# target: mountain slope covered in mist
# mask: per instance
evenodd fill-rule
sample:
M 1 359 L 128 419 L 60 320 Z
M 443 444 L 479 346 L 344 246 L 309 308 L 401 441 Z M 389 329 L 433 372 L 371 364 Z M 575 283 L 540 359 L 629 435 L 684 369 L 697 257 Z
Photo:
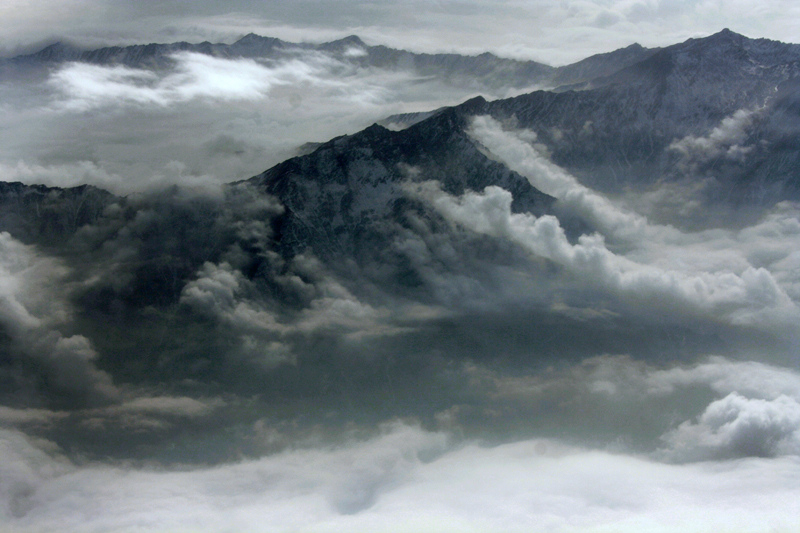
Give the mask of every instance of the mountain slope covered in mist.
M 687 183 L 705 181 L 710 202 L 728 200 L 742 204 L 771 203 L 785 199 L 797 200 L 800 190 L 792 161 L 798 156 L 789 146 L 797 135 L 796 105 L 800 47 L 761 39 L 756 41 L 726 30 L 707 38 L 692 40 L 660 50 L 643 61 L 589 83 L 584 90 L 559 93 L 537 92 L 487 104 L 486 112 L 498 117 L 515 117 L 520 127 L 530 128 L 551 153 L 554 162 L 577 174 L 585 184 L 613 194 L 627 187 L 645 187 L 664 180 Z

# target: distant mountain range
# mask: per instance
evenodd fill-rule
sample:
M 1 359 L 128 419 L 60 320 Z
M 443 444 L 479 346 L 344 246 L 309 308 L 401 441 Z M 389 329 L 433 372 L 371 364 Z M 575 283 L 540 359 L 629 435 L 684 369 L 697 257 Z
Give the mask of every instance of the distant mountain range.
M 71 61 L 77 61 L 100 65 L 123 65 L 129 67 L 163 69 L 175 64 L 170 55 L 180 52 L 194 52 L 222 58 L 245 58 L 273 61 L 289 58 L 301 53 L 316 52 L 328 54 L 341 61 L 359 66 L 398 70 L 409 70 L 420 76 L 433 77 L 473 86 L 477 89 L 483 87 L 523 88 L 535 86 L 555 86 L 579 83 L 609 75 L 654 54 L 658 49 L 648 49 L 636 44 L 613 52 L 595 55 L 571 65 L 560 67 L 553 67 L 537 62 L 502 58 L 490 53 L 473 56 L 454 54 L 427 54 L 395 49 L 380 45 L 368 45 L 355 35 L 322 44 L 294 43 L 250 33 L 232 44 L 203 42 L 198 44 L 185 42 L 109 47 L 87 50 L 61 42 L 54 43 L 36 52 L 3 60 L 0 64 L 6 69 L 21 69 L 45 66 Z

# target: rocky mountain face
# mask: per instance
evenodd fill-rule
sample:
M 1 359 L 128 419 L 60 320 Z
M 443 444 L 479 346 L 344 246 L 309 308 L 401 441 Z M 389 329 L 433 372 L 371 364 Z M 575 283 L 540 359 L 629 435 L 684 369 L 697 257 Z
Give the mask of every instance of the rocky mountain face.
M 657 48 L 648 49 L 636 43 L 627 47 L 610 52 L 594 55 L 575 63 L 557 68 L 554 73 L 551 84 L 561 90 L 570 90 L 571 85 L 602 77 L 609 76 L 622 69 L 637 63 L 646 59 L 661 49 Z
M 384 270 L 370 280 L 377 284 L 409 288 L 419 276 L 394 247 L 400 234 L 424 231 L 447 233 L 450 228 L 434 210 L 416 197 L 413 184 L 437 180 L 445 192 L 458 196 L 468 191 L 481 192 L 486 186 L 498 186 L 513 193 L 512 210 L 538 216 L 550 212 L 553 198 L 535 189 L 528 180 L 487 155 L 467 133 L 471 108 L 486 103 L 480 97 L 457 108 L 447 108 L 425 121 L 401 131 L 391 131 L 377 124 L 357 134 L 332 139 L 307 155 L 292 158 L 247 181 L 229 186 L 223 199 L 182 199 L 175 189 L 156 196 L 122 198 L 89 186 L 67 189 L 0 182 L 0 231 L 7 231 L 26 244 L 36 244 L 72 262 L 93 257 L 98 264 L 106 263 L 116 240 L 135 236 L 139 246 L 124 266 L 130 277 L 127 289 L 114 295 L 108 286 L 90 296 L 97 301 L 123 300 L 129 305 L 175 304 L 183 288 L 203 263 L 220 261 L 233 246 L 244 252 L 243 270 L 269 284 L 277 254 L 285 260 L 310 252 L 336 270 L 342 265 L 376 271 L 381 264 Z M 241 226 L 261 228 L 252 235 L 241 230 Z

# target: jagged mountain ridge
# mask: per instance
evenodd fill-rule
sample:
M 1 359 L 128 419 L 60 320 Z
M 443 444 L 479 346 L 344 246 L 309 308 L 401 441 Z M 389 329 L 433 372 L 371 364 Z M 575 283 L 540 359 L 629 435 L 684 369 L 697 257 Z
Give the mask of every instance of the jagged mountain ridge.
M 308 245 L 318 251 L 352 249 L 348 236 L 371 218 L 379 219 L 393 212 L 403 193 L 401 183 L 419 172 L 420 179 L 438 179 L 452 195 L 494 184 L 513 190 L 516 208 L 541 213 L 546 202 L 524 179 L 486 157 L 465 132 L 471 115 L 488 114 L 533 130 L 550 151 L 553 160 L 592 186 L 612 193 L 629 186 L 644 186 L 676 177 L 678 153 L 670 147 L 679 139 L 705 136 L 739 110 L 758 110 L 759 118 L 738 142 L 753 148 L 742 161 L 723 161 L 724 155 L 715 156 L 693 171 L 697 177 L 713 176 L 720 181 L 726 199 L 769 202 L 797 198 L 800 193 L 794 163 L 800 160 L 796 141 L 797 83 L 800 46 L 746 37 L 725 30 L 704 39 L 694 39 L 655 51 L 649 50 L 645 59 L 577 90 L 538 91 L 513 98 L 488 102 L 480 97 L 453 108 L 445 108 L 408 119 L 415 125 L 396 133 L 375 125 L 362 132 L 309 148 L 309 154 L 289 160 L 251 179 L 288 209 L 281 222 L 282 246 L 293 253 Z M 268 48 L 287 46 L 281 41 L 251 35 L 235 43 L 240 54 L 258 55 Z M 363 43 L 356 37 L 319 45 L 341 53 Z M 633 56 L 647 49 L 633 48 Z
M 120 233 L 134 231 L 145 244 L 138 260 L 131 260 L 126 268 L 132 268 L 132 285 L 166 302 L 173 302 L 204 261 L 218 261 L 226 249 L 237 242 L 236 229 L 221 223 L 222 212 L 242 210 L 241 224 L 269 224 L 275 235 L 257 245 L 243 241 L 237 245 L 251 258 L 246 260 L 248 276 L 264 279 L 268 285 L 271 265 L 263 263 L 263 254 L 277 253 L 288 259 L 302 253 L 311 253 L 334 268 L 342 262 L 371 263 L 390 253 L 398 231 L 417 231 L 410 219 L 424 220 L 441 233 L 449 231 L 439 215 L 406 189 L 408 183 L 437 180 L 446 192 L 457 195 L 495 185 L 510 191 L 514 195 L 513 210 L 540 215 L 549 212 L 553 199 L 534 188 L 526 179 L 491 158 L 467 135 L 469 103 L 458 108 L 448 108 L 423 122 L 401 131 L 390 131 L 376 124 L 361 132 L 327 141 L 308 155 L 292 158 L 246 181 L 228 185 L 222 202 L 202 200 L 188 201 L 167 192 L 163 201 L 156 198 L 121 198 L 91 186 L 64 189 L 16 183 L 0 183 L 0 228 L 25 243 L 39 245 L 55 255 L 81 261 L 92 255 L 104 256 L 105 240 L 114 241 Z M 281 214 L 263 219 L 264 211 L 242 209 L 243 194 L 247 201 L 273 203 L 281 207 Z M 372 281 L 393 284 L 398 280 L 381 278 Z M 114 297 L 139 301 L 133 294 Z M 143 287 L 162 287 L 160 291 L 146 291 Z M 170 288 L 164 286 L 165 276 L 172 279 Z M 154 303 L 150 298 L 144 298 L 141 305 Z M 485 101 L 477 98 L 471 102 L 480 105 Z M 407 271 L 401 275 L 415 277 Z M 88 228 L 105 227 L 103 231 Z

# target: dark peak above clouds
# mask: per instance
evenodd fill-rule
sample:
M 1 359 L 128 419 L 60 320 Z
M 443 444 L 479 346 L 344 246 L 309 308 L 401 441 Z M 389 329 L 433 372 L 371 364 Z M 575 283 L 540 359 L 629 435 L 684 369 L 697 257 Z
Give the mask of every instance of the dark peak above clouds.
M 253 33 L 248 33 L 248 34 L 234 42 L 232 46 L 243 46 L 241 47 L 250 46 L 256 44 L 265 44 L 273 46 L 286 44 L 285 42 L 277 38 L 263 36 Z
M 666 83 L 668 78 L 682 78 L 688 84 L 701 83 L 711 77 L 722 84 L 727 81 L 730 91 L 748 92 L 747 88 L 736 85 L 733 81 L 757 80 L 769 83 L 778 78 L 782 79 L 792 76 L 786 69 L 797 69 L 796 63 L 800 58 L 800 45 L 762 39 L 751 39 L 726 29 L 708 37 L 690 39 L 684 42 L 651 51 L 647 56 L 608 76 L 592 80 L 584 87 L 596 87 L 615 84 L 628 85 L 635 83 L 652 83 L 655 78 L 661 83 Z
M 728 28 L 724 28 L 717 33 L 708 37 L 708 39 L 713 40 L 720 41 L 725 40 L 740 41 L 747 38 L 742 35 L 732 31 Z
M 361 38 L 356 35 L 350 35 L 343 38 L 328 42 L 318 45 L 318 49 L 327 51 L 338 52 L 345 52 L 352 48 L 359 49 L 365 49 L 369 47 Z
M 260 36 L 253 33 L 249 33 L 226 48 L 233 56 L 250 57 L 259 57 L 268 56 L 277 50 L 283 48 L 291 44 L 276 38 Z M 219 45 L 220 50 L 224 50 L 226 45 Z
M 467 133 L 470 117 L 485 105 L 485 99 L 478 97 L 456 107 L 444 109 L 404 130 L 392 131 L 376 124 L 356 134 L 337 138 L 323 144 L 310 154 L 291 159 L 248 181 L 277 198 L 286 209 L 279 222 L 280 245 L 290 254 L 301 252 L 308 247 L 324 257 L 342 253 L 359 255 L 358 248 L 369 242 L 374 247 L 382 233 L 383 243 L 391 243 L 392 224 L 403 224 L 404 209 L 414 204 L 406 189 L 409 182 L 437 180 L 446 193 L 457 195 L 470 191 L 479 192 L 489 186 L 499 186 L 511 192 L 514 198 L 512 209 L 539 215 L 548 211 L 553 199 L 532 187 L 528 180 L 488 157 Z
M 39 51 L 29 55 L 23 56 L 17 56 L 21 62 L 24 58 L 28 58 L 46 62 L 54 62 L 79 60 L 83 50 L 70 44 L 59 41 L 45 47 Z
M 166 68 L 174 64 L 170 56 L 178 52 L 193 52 L 216 56 L 221 55 L 226 55 L 229 45 L 214 44 L 207 42 L 195 44 L 184 42 L 177 42 L 168 44 L 160 44 L 154 43 L 139 45 L 105 47 L 91 50 L 82 49 L 69 45 L 58 43 L 49 46 L 36 53 L 11 58 L 7 63 L 18 68 L 27 68 L 57 64 L 74 61 L 100 65 L 124 65 L 129 67 L 146 68 Z
M 84 185 L 67 189 L 17 183 L 0 182 L 0 196 L 2 203 L 2 210 L 0 214 L 0 228 L 13 228 L 15 237 L 25 243 L 49 246 L 60 244 L 82 227 L 93 223 L 100 217 L 104 209 L 117 198 L 111 194 L 94 186 Z

